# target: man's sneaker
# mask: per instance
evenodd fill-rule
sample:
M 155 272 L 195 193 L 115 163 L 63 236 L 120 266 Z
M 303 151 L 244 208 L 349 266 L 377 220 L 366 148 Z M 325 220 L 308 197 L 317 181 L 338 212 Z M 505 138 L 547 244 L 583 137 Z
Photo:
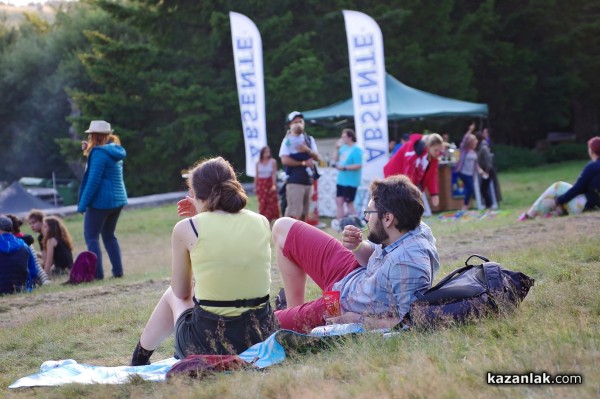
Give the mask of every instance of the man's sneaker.
M 278 294 L 275 298 L 275 309 L 278 310 L 282 310 L 287 309 L 287 302 L 284 288 L 281 288 Z
M 337 219 L 332 219 L 331 222 L 331 228 L 337 232 L 340 232 L 341 230 L 340 221 Z

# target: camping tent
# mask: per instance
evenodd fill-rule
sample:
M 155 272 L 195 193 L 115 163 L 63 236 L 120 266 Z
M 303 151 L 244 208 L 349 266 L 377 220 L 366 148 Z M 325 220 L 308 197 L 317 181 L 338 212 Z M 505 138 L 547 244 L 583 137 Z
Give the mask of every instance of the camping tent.
M 1 192 L 0 193 L 0 214 L 20 214 L 29 212 L 32 209 L 43 209 L 54 208 L 54 206 L 47 202 L 43 201 L 27 192 L 16 180 L 8 187 Z
M 402 83 L 389 74 L 386 74 L 386 89 L 388 120 L 397 120 L 427 117 L 454 117 L 459 116 L 488 117 L 488 104 L 473 103 L 440 96 L 412 88 Z M 354 112 L 352 98 L 318 109 L 302 112 L 305 120 L 314 121 L 330 119 L 353 118 Z

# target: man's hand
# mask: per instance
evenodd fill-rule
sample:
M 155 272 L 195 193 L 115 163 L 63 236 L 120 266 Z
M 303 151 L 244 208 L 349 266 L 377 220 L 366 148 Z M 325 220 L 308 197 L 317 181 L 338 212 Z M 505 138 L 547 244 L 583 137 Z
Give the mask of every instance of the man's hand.
M 327 325 L 336 324 L 360 323 L 362 322 L 362 318 L 360 314 L 352 312 L 345 312 L 340 316 L 328 318 L 325 319 Z
M 439 205 L 439 195 L 433 195 L 429 198 L 431 199 L 431 203 L 433 207 L 438 207 Z
M 362 233 L 361 229 L 355 226 L 351 225 L 346 225 L 342 233 L 342 243 L 344 247 L 352 251 L 354 251 L 363 240 Z
M 194 201 L 190 196 L 186 196 L 184 199 L 180 200 L 177 204 L 177 211 L 179 216 L 182 217 L 188 217 L 193 216 L 197 214 L 197 212 Z

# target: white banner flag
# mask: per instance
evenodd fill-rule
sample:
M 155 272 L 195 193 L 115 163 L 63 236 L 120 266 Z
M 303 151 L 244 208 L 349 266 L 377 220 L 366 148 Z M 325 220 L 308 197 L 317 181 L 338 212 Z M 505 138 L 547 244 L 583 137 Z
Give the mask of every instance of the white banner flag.
M 240 106 L 242 125 L 245 143 L 246 163 L 246 175 L 254 177 L 256 168 L 256 163 L 259 159 L 260 149 L 267 145 L 266 134 L 265 100 L 264 89 L 262 43 L 260 34 L 255 24 L 247 17 L 239 13 L 229 12 L 230 19 L 238 98 Z
M 348 46 L 354 113 L 355 127 L 358 145 L 363 149 L 363 163 L 362 174 L 363 186 L 374 179 L 383 177 L 383 167 L 387 162 L 389 157 L 388 130 L 386 96 L 384 54 L 382 33 L 376 22 L 366 14 L 354 11 L 343 10 Z

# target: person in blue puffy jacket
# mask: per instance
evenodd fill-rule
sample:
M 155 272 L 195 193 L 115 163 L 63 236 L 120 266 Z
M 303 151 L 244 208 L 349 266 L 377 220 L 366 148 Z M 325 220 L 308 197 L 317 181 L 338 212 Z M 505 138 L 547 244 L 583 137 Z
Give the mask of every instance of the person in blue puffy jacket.
M 96 254 L 97 262 L 96 279 L 103 279 L 104 275 L 99 237 L 101 236 L 112 265 L 112 275 L 117 278 L 123 276 L 123 270 L 119 243 L 115 234 L 116 226 L 122 209 L 127 203 L 127 194 L 123 178 L 123 160 L 126 156 L 126 150 L 121 146 L 118 136 L 114 135 L 109 122 L 96 120 L 91 122 L 89 129 L 85 131 L 88 135 L 88 140 L 82 143 L 82 150 L 87 158 L 87 164 L 79 192 L 78 212 L 85 213 L 84 220 L 84 236 L 88 250 Z

